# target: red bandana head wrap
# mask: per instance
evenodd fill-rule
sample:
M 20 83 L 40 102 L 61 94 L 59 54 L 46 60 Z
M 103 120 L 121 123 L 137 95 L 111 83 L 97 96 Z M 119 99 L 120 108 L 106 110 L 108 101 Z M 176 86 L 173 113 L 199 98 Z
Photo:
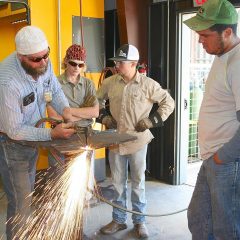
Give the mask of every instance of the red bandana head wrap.
M 76 60 L 85 62 L 86 60 L 86 50 L 85 48 L 80 46 L 81 45 L 74 44 L 68 48 L 66 52 L 66 56 L 65 59 L 68 60 Z

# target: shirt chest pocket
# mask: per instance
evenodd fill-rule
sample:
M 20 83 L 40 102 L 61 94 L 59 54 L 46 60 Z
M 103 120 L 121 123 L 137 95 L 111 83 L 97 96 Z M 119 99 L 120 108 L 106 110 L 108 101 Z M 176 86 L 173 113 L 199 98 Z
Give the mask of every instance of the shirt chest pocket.
M 33 102 L 32 102 L 29 104 L 25 106 L 22 106 L 22 112 L 26 117 L 30 117 L 34 112 L 36 108 L 36 100 Z
M 136 103 L 139 102 L 144 103 L 146 101 L 146 97 L 144 93 L 139 89 L 137 90 L 135 90 L 131 92 L 131 94 L 130 98 L 133 103 L 136 102 Z
M 122 96 L 123 98 L 122 94 L 122 93 L 123 92 L 112 89 L 109 93 L 108 95 L 110 102 L 121 102 L 122 100 Z

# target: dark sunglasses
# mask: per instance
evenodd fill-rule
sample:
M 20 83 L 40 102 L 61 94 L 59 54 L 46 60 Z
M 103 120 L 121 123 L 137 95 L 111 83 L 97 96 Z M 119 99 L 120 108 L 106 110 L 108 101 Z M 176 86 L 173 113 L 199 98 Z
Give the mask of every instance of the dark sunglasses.
M 32 61 L 33 62 L 37 63 L 44 59 L 44 60 L 48 58 L 50 53 L 50 48 L 48 48 L 48 51 L 44 56 L 40 57 L 28 57 L 27 55 L 28 60 Z
M 80 68 L 84 67 L 85 64 L 83 63 L 78 64 L 74 62 L 70 61 L 68 62 L 71 66 L 75 67 L 78 66 Z

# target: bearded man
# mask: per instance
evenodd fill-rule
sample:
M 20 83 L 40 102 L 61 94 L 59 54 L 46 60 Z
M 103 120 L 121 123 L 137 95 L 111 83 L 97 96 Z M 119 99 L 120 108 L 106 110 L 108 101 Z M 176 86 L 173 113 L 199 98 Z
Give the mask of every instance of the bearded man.
M 35 128 L 37 121 L 46 116 L 46 103 L 51 99 L 51 104 L 57 112 L 63 116 L 64 120 L 72 120 L 71 112 L 68 101 L 65 96 L 57 79 L 53 72 L 51 63 L 49 59 L 50 49 L 45 35 L 39 28 L 32 26 L 27 26 L 19 30 L 15 37 L 16 51 L 2 61 L 0 68 L 0 171 L 4 189 L 8 200 L 7 213 L 7 221 L 6 232 L 8 240 L 13 239 L 16 233 L 24 223 L 24 219 L 29 216 L 31 209 L 31 198 L 34 187 L 36 167 L 36 163 L 38 156 L 38 152 L 37 148 L 20 144 L 17 140 L 38 141 L 47 141 L 58 138 L 69 138 L 75 131 L 70 127 L 71 123 L 60 124 L 53 129 L 47 128 Z

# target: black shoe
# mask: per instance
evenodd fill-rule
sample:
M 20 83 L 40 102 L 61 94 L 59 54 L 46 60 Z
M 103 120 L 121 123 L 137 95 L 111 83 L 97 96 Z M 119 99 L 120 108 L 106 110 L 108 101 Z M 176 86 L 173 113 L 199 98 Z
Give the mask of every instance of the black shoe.
M 113 221 L 108 224 L 100 229 L 100 232 L 103 234 L 108 235 L 113 234 L 121 230 L 123 230 L 127 228 L 127 225 L 125 223 L 123 224 L 118 223 L 113 220 Z

